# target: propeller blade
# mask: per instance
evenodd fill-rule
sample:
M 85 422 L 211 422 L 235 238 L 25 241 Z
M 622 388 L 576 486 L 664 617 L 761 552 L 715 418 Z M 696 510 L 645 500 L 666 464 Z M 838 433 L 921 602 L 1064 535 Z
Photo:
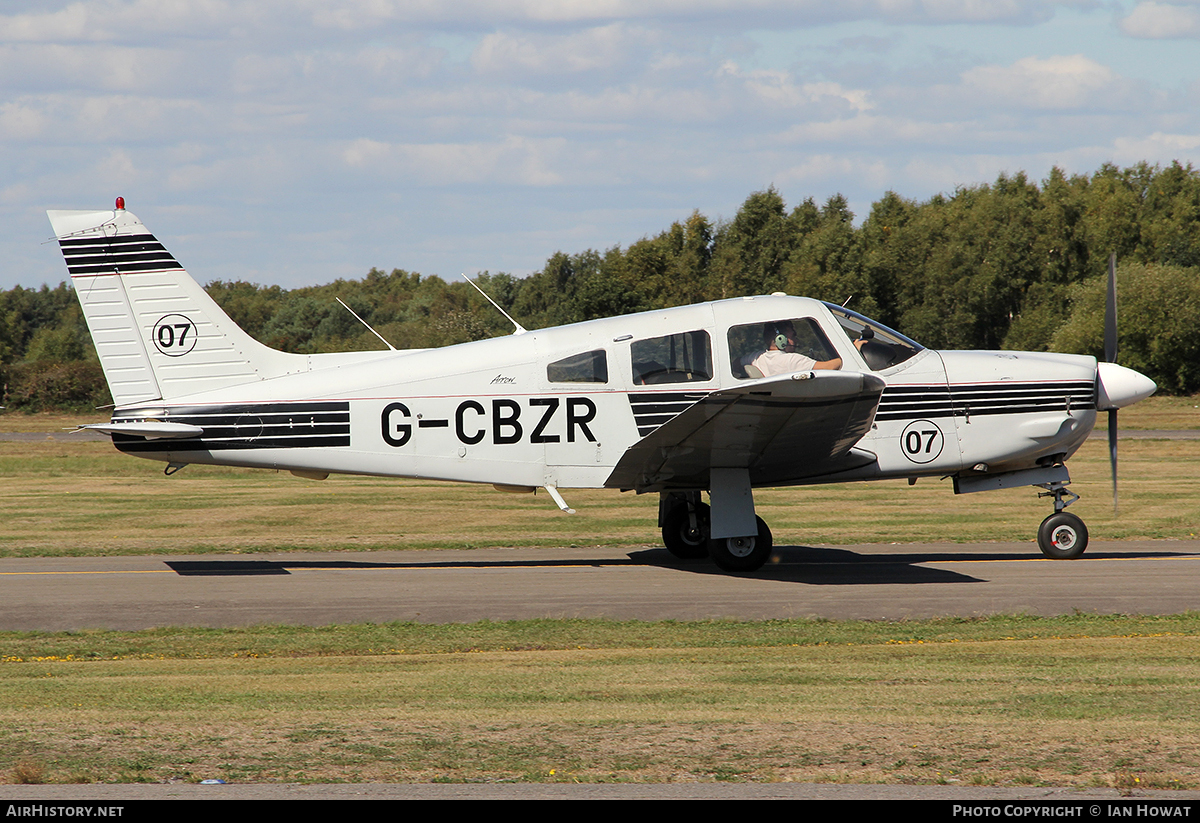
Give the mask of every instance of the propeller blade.
M 1108 411 L 1108 439 L 1113 490 L 1114 517 L 1118 514 L 1118 476 L 1117 465 L 1118 422 L 1117 418 L 1118 410 L 1114 408 Z
M 1105 316 L 1104 341 L 1104 361 L 1115 364 L 1118 351 L 1116 287 L 1116 255 L 1114 250 L 1109 258 Z M 1114 517 L 1118 512 L 1118 460 L 1117 456 L 1118 430 L 1117 408 L 1111 408 L 1108 413 L 1108 439 L 1113 489 Z
M 1112 252 L 1109 260 L 1104 333 L 1104 362 L 1115 363 L 1118 349 L 1117 330 L 1116 277 L 1116 253 Z

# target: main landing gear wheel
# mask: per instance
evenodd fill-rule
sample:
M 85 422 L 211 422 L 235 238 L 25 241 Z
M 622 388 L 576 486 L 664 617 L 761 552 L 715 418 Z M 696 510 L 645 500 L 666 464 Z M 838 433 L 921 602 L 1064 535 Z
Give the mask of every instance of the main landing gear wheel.
M 708 541 L 709 555 L 718 567 L 728 572 L 751 572 L 760 569 L 770 556 L 772 548 L 772 534 L 762 518 L 755 516 L 758 532 L 757 536 L 714 539 Z
M 662 529 L 662 537 L 664 545 L 673 556 L 682 559 L 697 559 L 706 557 L 708 553 L 710 514 L 709 505 L 702 503 L 695 504 L 695 526 L 693 527 L 686 502 L 671 507 L 665 517 Z
M 1043 555 L 1053 559 L 1073 559 L 1083 555 L 1088 543 L 1088 531 L 1082 520 L 1077 516 L 1064 512 L 1058 512 L 1047 517 L 1038 529 L 1038 543 Z

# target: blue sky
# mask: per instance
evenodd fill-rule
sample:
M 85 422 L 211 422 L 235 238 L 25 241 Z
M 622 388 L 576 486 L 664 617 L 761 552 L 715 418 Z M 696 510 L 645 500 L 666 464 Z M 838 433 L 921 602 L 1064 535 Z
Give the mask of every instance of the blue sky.
M 420 0 L 97 0 L 10 2 L 0 5 L 0 194 L 0 288 L 58 283 L 66 274 L 43 212 L 49 208 L 108 208 L 118 194 L 200 281 L 240 279 L 292 287 L 363 276 L 372 265 L 451 277 L 483 270 L 528 274 L 554 253 L 625 246 L 699 210 L 714 219 L 731 217 L 748 194 L 774 184 L 789 204 L 843 193 L 860 220 L 888 189 L 917 200 L 1021 170 L 1040 180 L 1056 165 L 1071 173 L 1091 172 L 1105 162 L 1200 163 L 1200 2 L 981 0 L 592 0 L 464 0 L 452 4 Z

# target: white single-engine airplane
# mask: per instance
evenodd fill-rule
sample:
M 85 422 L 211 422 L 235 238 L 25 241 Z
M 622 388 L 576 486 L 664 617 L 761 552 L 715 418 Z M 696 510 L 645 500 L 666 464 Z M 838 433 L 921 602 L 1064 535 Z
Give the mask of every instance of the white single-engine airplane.
M 1039 527 L 1039 548 L 1051 558 L 1077 558 L 1088 544 L 1084 522 L 1063 510 L 1075 500 L 1066 463 L 1095 425 L 1097 410 L 1109 410 L 1115 486 L 1116 410 L 1153 394 L 1155 383 L 1135 371 L 1087 356 L 999 351 L 933 351 L 853 311 L 817 300 L 781 295 L 746 297 L 578 323 L 441 348 L 304 355 L 279 352 L 260 344 L 235 325 L 119 199 L 113 211 L 48 211 L 115 402 L 111 422 L 86 427 L 110 434 L 119 451 L 166 462 L 169 475 L 190 462 L 276 469 L 319 480 L 334 472 L 489 483 L 502 490 L 531 492 L 542 486 L 565 512 L 561 488 L 606 488 L 660 493 L 659 523 L 666 547 L 678 557 L 709 557 L 727 571 L 756 571 L 771 555 L 772 535 L 754 509 L 753 488 L 893 478 L 952 477 L 955 494 L 1033 484 L 1054 500 L 1054 511 Z M 762 352 L 806 354 L 786 367 L 801 370 L 771 375 Z M 1115 360 L 1115 307 L 1111 313 L 1112 345 L 1105 360 Z

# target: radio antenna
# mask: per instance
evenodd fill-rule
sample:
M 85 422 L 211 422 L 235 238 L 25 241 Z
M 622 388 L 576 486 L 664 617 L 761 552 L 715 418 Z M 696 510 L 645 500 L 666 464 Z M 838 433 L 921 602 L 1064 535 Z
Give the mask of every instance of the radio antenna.
M 385 344 L 389 350 L 396 351 L 395 347 L 358 315 L 343 301 L 335 295 L 335 299 L 363 325 Z
M 459 275 L 470 284 L 502 314 L 513 324 L 515 328 L 514 335 L 521 335 L 528 331 L 514 319 L 497 303 L 473 281 L 466 276 L 464 272 Z

